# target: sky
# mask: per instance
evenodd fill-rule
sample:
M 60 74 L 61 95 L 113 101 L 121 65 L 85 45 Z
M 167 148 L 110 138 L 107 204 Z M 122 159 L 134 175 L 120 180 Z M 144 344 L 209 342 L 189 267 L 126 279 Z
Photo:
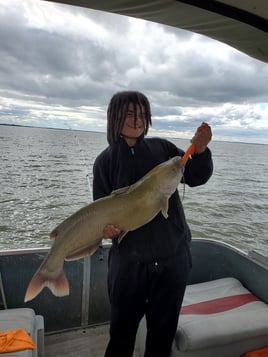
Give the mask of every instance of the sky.
M 268 144 L 268 64 L 252 58 L 222 43 L 190 32 L 118 15 L 37 0 L 0 0 L 0 124 L 14 124 L 44 127 L 106 132 L 106 110 L 113 93 L 124 90 L 137 90 L 142 92 L 150 99 L 153 124 L 148 135 L 183 138 L 191 138 L 197 127 L 204 121 L 211 125 L 214 140 L 237 141 Z

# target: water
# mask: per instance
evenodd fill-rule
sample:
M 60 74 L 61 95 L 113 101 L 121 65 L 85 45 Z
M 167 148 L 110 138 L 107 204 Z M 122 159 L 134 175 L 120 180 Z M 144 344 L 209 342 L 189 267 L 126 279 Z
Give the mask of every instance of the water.
M 88 184 L 87 174 L 92 182 L 92 167 L 95 157 L 106 145 L 106 135 L 102 133 L 5 126 L 0 126 L 0 148 L 1 152 L 0 181 L 1 185 L 0 208 L 0 250 L 50 246 L 49 232 L 66 217 L 91 201 L 91 191 Z M 213 176 L 206 185 L 194 188 L 186 187 L 183 203 L 188 222 L 194 237 L 211 238 L 224 241 L 247 251 L 254 249 L 268 255 L 268 159 L 268 145 L 218 142 L 212 142 L 210 146 L 212 150 L 215 168 Z M 188 140 L 176 139 L 169 139 L 185 150 L 189 144 Z M 183 187 L 181 184 L 179 188 L 182 196 Z

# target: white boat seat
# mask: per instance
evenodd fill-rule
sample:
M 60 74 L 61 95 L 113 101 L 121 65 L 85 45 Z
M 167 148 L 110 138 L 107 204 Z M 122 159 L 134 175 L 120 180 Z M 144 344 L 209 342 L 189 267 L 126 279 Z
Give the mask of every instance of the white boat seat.
M 44 357 L 44 323 L 43 316 L 35 314 L 34 310 L 30 308 L 16 308 L 14 309 L 0 310 L 0 331 L 15 330 L 22 328 L 27 331 L 33 340 L 37 347 L 34 351 L 29 349 L 16 352 L 4 353 L 3 356 L 8 357 Z
M 246 289 L 242 285 L 237 279 L 231 278 L 221 279 L 187 286 L 181 312 L 177 331 L 172 348 L 171 357 L 241 357 L 244 353 L 259 348 L 268 347 L 268 305 L 258 299 Z M 137 336 L 137 345 L 141 356 L 143 356 L 144 350 L 146 331 L 146 323 L 144 318 L 140 324 Z
M 251 350 L 268 346 L 268 305 L 261 301 L 242 285 L 237 279 L 231 278 L 225 278 L 217 280 L 187 286 L 185 295 L 182 306 L 178 328 L 173 347 L 172 353 L 172 357 L 191 356 L 205 357 L 212 356 L 222 357 L 220 356 L 238 357 Z

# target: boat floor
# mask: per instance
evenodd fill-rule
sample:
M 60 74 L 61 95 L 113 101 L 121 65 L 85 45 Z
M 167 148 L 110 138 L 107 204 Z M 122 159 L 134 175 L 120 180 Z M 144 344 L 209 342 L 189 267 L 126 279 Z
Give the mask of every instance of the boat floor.
M 45 357 L 71 357 L 75 356 L 84 357 L 103 357 L 105 352 L 106 347 L 109 339 L 109 325 L 100 325 L 102 326 L 92 327 L 81 329 L 64 332 L 50 334 L 45 336 Z M 140 357 L 140 355 L 135 347 L 133 357 Z

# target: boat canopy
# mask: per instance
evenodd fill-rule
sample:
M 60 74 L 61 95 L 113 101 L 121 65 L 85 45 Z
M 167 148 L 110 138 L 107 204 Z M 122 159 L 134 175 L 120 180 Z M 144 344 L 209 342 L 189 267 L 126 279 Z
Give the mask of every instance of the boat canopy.
M 187 30 L 204 35 L 227 44 L 236 49 L 254 58 L 268 63 L 268 0 L 225 0 L 221 1 L 205 0 L 187 0 L 183 1 L 169 0 L 80 0 L 48 0 L 55 2 L 84 7 L 128 16 L 142 19 L 178 28 Z

